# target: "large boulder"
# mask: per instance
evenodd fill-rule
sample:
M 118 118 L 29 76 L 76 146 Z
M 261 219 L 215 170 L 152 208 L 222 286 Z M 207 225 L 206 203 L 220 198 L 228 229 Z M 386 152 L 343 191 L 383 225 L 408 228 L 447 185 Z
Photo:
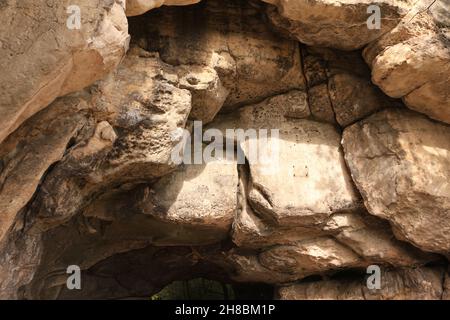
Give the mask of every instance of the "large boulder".
M 142 14 L 152 9 L 157 8 L 163 5 L 188 5 L 197 3 L 202 0 L 127 0 L 126 5 L 126 12 L 127 16 L 134 16 Z
M 221 99 L 216 99 L 211 103 L 194 102 L 191 118 L 208 123 L 220 109 L 229 110 L 233 108 L 258 101 L 281 92 L 305 88 L 298 42 L 281 38 L 272 32 L 261 16 L 263 3 L 234 0 L 227 1 L 209 0 L 195 5 L 184 7 L 164 7 L 130 19 L 130 31 L 132 41 L 148 51 L 158 51 L 163 61 L 175 66 L 186 66 L 193 74 L 185 79 L 191 85 L 198 85 L 204 82 L 198 75 L 203 73 L 203 78 L 214 78 L 211 69 L 218 74 L 221 83 L 213 82 L 209 87 L 211 92 L 216 87 L 217 96 Z M 210 109 L 205 113 L 198 109 Z M 208 94 L 209 101 L 213 95 Z M 206 67 L 207 71 L 199 71 Z M 226 91 L 219 87 L 224 87 Z
M 353 50 L 358 49 L 375 40 L 396 26 L 411 8 L 414 1 L 384 0 L 360 0 L 356 1 L 352 0 L 337 1 L 331 0 L 299 0 L 295 1 L 283 0 L 262 0 L 276 6 L 268 6 L 267 14 L 270 22 L 274 25 L 275 29 L 306 44 L 313 46 L 328 47 L 344 50 Z M 375 6 L 379 9 L 380 17 L 380 28 L 368 28 L 369 17 L 375 13 L 370 6 Z
M 310 47 L 303 50 L 304 70 L 308 88 L 308 94 L 309 104 L 313 117 L 318 120 L 336 124 L 345 127 L 378 111 L 385 108 L 395 107 L 402 104 L 387 96 L 371 82 L 370 70 L 360 55 L 357 51 L 349 52 L 320 48 L 312 48 Z
M 235 194 L 238 182 L 238 174 L 236 168 L 236 162 L 218 158 L 204 164 L 185 164 L 178 168 L 175 172 L 165 176 L 152 186 L 148 194 L 136 202 L 143 214 L 155 216 L 158 220 L 172 224 L 172 232 L 167 237 L 172 243 L 177 240 L 177 233 L 182 234 L 182 232 L 174 232 L 178 229 L 188 228 L 195 230 L 195 234 L 191 236 L 192 240 L 185 238 L 181 244 L 189 245 L 191 240 L 198 244 L 207 244 L 225 240 L 228 236 L 235 214 L 237 203 Z M 162 245 L 157 241 L 156 244 Z
M 42 193 L 35 198 L 30 209 L 39 222 L 33 226 L 41 231 L 68 220 L 98 196 L 112 188 L 125 184 L 135 185 L 141 182 L 148 182 L 169 173 L 178 166 L 172 161 L 171 152 L 180 142 L 173 138 L 173 131 L 184 129 L 191 107 L 191 95 L 189 91 L 177 87 L 177 73 L 173 68 L 164 64 L 155 56 L 140 50 L 131 50 L 124 61 L 116 72 L 90 89 L 90 110 L 95 119 L 86 130 L 84 138 L 74 142 L 66 152 L 61 160 L 46 177 L 40 186 L 44 190 L 52 190 L 50 195 Z
M 0 243 L 13 225 L 19 212 L 23 209 L 33 196 L 47 171 L 51 166 L 62 159 L 70 143 L 75 140 L 84 126 L 88 126 L 90 122 L 87 115 L 89 106 L 86 95 L 79 94 L 58 99 L 49 107 L 28 120 L 17 130 L 6 139 L 0 146 Z
M 302 45 L 297 40 L 349 49 L 367 45 L 364 55 L 380 88 L 393 97 L 404 99 L 412 109 L 433 110 L 442 121 L 446 107 L 448 19 L 443 1 L 423 0 L 407 14 L 411 1 L 325 0 L 299 1 L 270 0 L 271 7 L 258 0 L 128 0 L 127 13 L 131 16 L 161 6 L 142 16 L 129 18 L 133 45 L 122 61 L 128 40 L 123 0 L 82 0 L 78 7 L 49 0 L 43 4 L 16 0 L 0 1 L 0 16 L 11 25 L 0 31 L 3 79 L 0 111 L 5 114 L 0 139 L 0 298 L 38 299 L 109 298 L 150 297 L 172 281 L 200 277 L 235 283 L 257 283 L 277 290 L 281 298 L 415 298 L 448 298 L 449 282 L 450 127 L 405 108 L 399 101 L 387 96 L 369 80 L 371 73 L 360 52 Z M 366 30 L 367 8 L 373 4 L 382 6 L 382 30 Z M 366 267 L 376 264 L 381 268 L 382 288 L 377 291 L 366 290 Z M 82 272 L 82 290 L 67 289 L 67 266 L 79 266 Z M 81 8 L 81 30 L 68 28 L 66 24 Z M 280 33 L 274 32 L 267 22 L 266 10 Z M 393 28 L 403 16 L 402 25 Z
M 0 79 L 0 112 L 2 116 L 2 124 L 0 130 L 0 142 L 28 118 L 44 108 L 58 97 L 83 89 L 115 69 L 123 57 L 128 47 L 129 38 L 127 20 L 125 14 L 124 1 L 90 0 L 77 0 L 75 8 L 72 1 L 51 0 L 43 2 L 28 0 L 6 0 L 0 6 L 0 17 L 4 26 L 0 31 L 0 68 L 2 72 Z M 80 10 L 80 29 L 69 28 Z
M 234 114 L 219 116 L 209 126 L 213 128 L 270 129 L 279 128 L 279 137 L 267 140 L 262 136 L 249 136 L 245 141 L 233 136 L 239 150 L 246 156 L 247 162 L 239 165 L 239 182 L 237 214 L 233 223 L 232 240 L 240 248 L 250 250 L 245 252 L 237 250 L 228 256 L 229 263 L 238 271 L 235 278 L 239 281 L 260 281 L 272 283 L 283 283 L 318 273 L 332 272 L 344 268 L 359 268 L 374 263 L 401 266 L 417 265 L 435 259 L 410 245 L 395 239 L 387 223 L 365 213 L 344 161 L 340 143 L 341 135 L 332 125 L 310 120 L 308 112 L 297 112 L 306 108 L 302 92 L 295 91 L 270 98 L 258 104 L 244 107 Z M 275 150 L 279 158 L 266 163 L 252 160 L 250 144 L 255 139 Z
M 412 243 L 423 250 L 446 253 L 450 251 L 450 127 L 430 120 L 419 114 L 406 110 L 387 110 L 378 113 L 345 129 L 343 136 L 343 144 L 346 160 L 354 180 L 363 197 L 366 207 L 370 213 L 390 221 L 397 236 Z

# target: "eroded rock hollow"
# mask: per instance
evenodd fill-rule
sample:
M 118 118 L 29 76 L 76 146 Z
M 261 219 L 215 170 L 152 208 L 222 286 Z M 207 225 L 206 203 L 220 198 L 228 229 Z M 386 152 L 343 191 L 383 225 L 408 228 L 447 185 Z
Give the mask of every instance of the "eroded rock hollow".
M 149 298 L 174 281 L 202 277 L 226 283 L 269 285 L 277 299 L 450 299 L 449 267 L 450 241 L 450 5 L 447 0 L 290 0 L 95 0 L 58 1 L 0 0 L 0 89 L 0 299 Z M 73 290 L 67 286 L 67 267 L 76 265 L 81 271 L 81 289 Z M 376 265 L 381 271 L 380 287 L 367 286 L 367 267 Z M 380 28 L 368 28 L 368 5 L 380 8 Z M 255 161 L 253 146 L 270 150 L 269 162 Z M 80 19 L 72 28 L 67 19 Z

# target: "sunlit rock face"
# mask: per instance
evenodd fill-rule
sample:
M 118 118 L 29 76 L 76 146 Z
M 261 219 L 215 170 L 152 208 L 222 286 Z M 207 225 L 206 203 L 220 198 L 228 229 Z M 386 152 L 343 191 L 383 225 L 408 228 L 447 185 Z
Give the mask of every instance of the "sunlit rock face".
M 30 0 L 6 0 L 0 4 L 0 16 L 3 26 L 0 30 L 0 68 L 2 72 L 0 79 L 1 94 L 0 99 L 0 110 L 2 118 L 2 124 L 0 128 L 0 141 L 20 126 L 24 121 L 44 108 L 58 97 L 80 90 L 105 76 L 117 67 L 127 50 L 129 41 L 128 28 L 124 1 L 90 0 L 77 1 L 76 6 L 70 7 L 75 4 L 68 0 L 52 0 L 41 2 Z M 79 16 L 79 24 L 75 23 Z
M 282 300 L 305 300 L 309 299 L 316 300 L 439 300 L 442 296 L 449 292 L 442 285 L 442 278 L 446 276 L 445 270 L 441 268 L 425 268 L 394 270 L 388 271 L 385 276 L 381 285 L 381 289 L 368 289 L 363 280 L 360 276 L 346 277 L 335 280 L 326 280 L 289 286 L 282 287 L 278 288 L 277 297 Z
M 173 6 L 181 6 L 193 4 L 197 3 L 202 0 L 127 0 L 126 5 L 126 12 L 127 16 L 135 16 L 143 14 L 148 11 L 159 7 L 164 5 Z
M 449 299 L 450 215 L 450 155 L 448 6 L 445 1 L 342 1 L 176 0 L 80 1 L 81 29 L 68 29 L 67 20 L 72 14 L 66 1 L 39 3 L 9 0 L 0 2 L 0 16 L 11 23 L 0 31 L 1 100 L 0 135 L 0 299 L 149 298 L 172 282 L 200 277 L 235 285 L 256 284 L 273 288 L 276 299 Z M 375 4 L 382 9 L 381 29 L 367 29 L 368 6 Z M 69 290 L 67 267 L 78 266 L 81 271 L 82 290 Z M 370 287 L 368 270 L 380 271 L 379 288 Z
M 411 0 L 396 0 L 392 1 L 386 0 L 345 0 L 341 1 L 327 0 L 300 0 L 296 1 L 284 0 L 262 0 L 275 6 L 268 6 L 267 13 L 270 21 L 275 28 L 308 45 L 324 47 L 332 47 L 343 50 L 355 50 L 363 47 L 395 27 L 400 21 L 411 9 L 415 1 Z M 369 27 L 373 22 L 367 19 L 378 10 L 381 14 L 379 28 Z

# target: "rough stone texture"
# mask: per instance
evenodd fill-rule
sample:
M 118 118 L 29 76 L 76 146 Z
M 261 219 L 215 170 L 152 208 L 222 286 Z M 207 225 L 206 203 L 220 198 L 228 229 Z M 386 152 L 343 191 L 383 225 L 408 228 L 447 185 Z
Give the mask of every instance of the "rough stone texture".
M 273 33 L 261 17 L 261 5 L 257 3 L 250 3 L 246 1 L 232 0 L 230 1 L 205 1 L 193 6 L 181 7 L 164 7 L 158 11 L 152 11 L 145 15 L 130 20 L 130 31 L 134 42 L 149 51 L 159 51 L 162 61 L 174 65 L 188 65 L 191 70 L 192 65 L 205 66 L 215 70 L 218 74 L 222 84 L 229 92 L 223 108 L 229 108 L 259 101 L 274 94 L 292 89 L 300 89 L 304 87 L 298 42 L 280 38 Z
M 30 0 L 5 0 L 0 6 L 0 19 L 5 27 L 0 29 L 0 68 L 2 72 L 0 79 L 0 88 L 2 93 L 0 99 L 0 112 L 2 116 L 2 124 L 0 128 L 0 142 L 28 118 L 50 104 L 55 98 L 80 90 L 114 70 L 122 59 L 127 49 L 129 40 L 128 25 L 125 15 L 123 1 L 91 0 L 76 1 L 81 11 L 81 29 L 70 30 L 65 23 L 70 16 L 65 9 L 74 3 L 68 0 L 52 0 L 41 2 Z
M 273 163 L 269 164 L 272 171 L 268 173 L 267 164 L 250 163 L 249 202 L 261 215 L 282 225 L 300 224 L 301 225 L 314 224 L 333 213 L 348 210 L 353 211 L 358 203 L 358 198 L 346 169 L 342 154 L 340 150 L 340 136 L 331 125 L 319 123 L 308 120 L 288 121 L 277 124 L 269 114 L 260 125 L 250 122 L 249 127 L 266 127 L 271 128 L 280 127 L 280 137 L 278 141 L 279 153 L 278 165 Z M 248 147 L 244 145 L 244 152 L 248 151 Z
M 279 128 L 279 167 L 274 168 L 274 160 L 269 167 L 275 171 L 267 171 L 267 164 L 249 161 L 239 167 L 240 177 L 237 215 L 233 224 L 233 241 L 240 247 L 264 251 L 256 254 L 258 259 L 242 254 L 238 251 L 234 252 L 231 263 L 238 272 L 236 279 L 245 279 L 249 277 L 253 280 L 275 283 L 292 281 L 318 272 L 366 266 L 371 263 L 384 263 L 401 266 L 415 265 L 433 258 L 408 245 L 394 239 L 387 224 L 364 213 L 346 168 L 340 146 L 340 136 L 331 125 L 288 116 L 290 109 L 282 106 L 295 105 L 290 98 L 291 93 L 270 98 L 259 104 L 245 107 L 232 115 L 220 116 L 209 126 L 219 128 Z M 237 141 L 244 154 L 249 155 L 249 142 Z
M 279 288 L 277 294 L 279 299 L 284 300 L 441 300 L 443 292 L 442 282 L 444 270 L 437 268 L 427 268 L 410 269 L 388 270 L 382 272 L 381 283 L 381 289 L 368 289 L 364 277 L 356 277 L 348 279 L 316 281 L 317 282 L 303 283 Z
M 190 114 L 191 119 L 201 121 L 205 123 L 211 122 L 222 107 L 229 94 L 229 90 L 224 87 L 216 70 L 210 67 L 198 66 L 182 66 L 178 68 L 178 72 L 180 80 L 180 87 L 191 91 L 192 97 L 192 110 Z
M 43 249 L 41 261 L 34 276 L 34 282 L 27 286 L 25 296 L 29 298 L 52 298 L 77 297 L 77 293 L 65 289 L 65 269 L 67 264 L 75 260 L 83 270 L 89 270 L 89 277 L 96 278 L 90 268 L 97 269 L 96 264 L 112 259 L 118 260 L 121 253 L 143 250 L 147 253 L 147 260 L 160 249 L 150 249 L 155 246 L 163 248 L 159 254 L 142 266 L 135 266 L 136 270 L 142 268 L 139 273 L 144 272 L 145 268 L 161 268 L 164 262 L 172 266 L 166 266 L 170 271 L 163 268 L 169 274 L 154 277 L 156 273 L 148 277 L 151 282 L 160 282 L 160 289 L 178 275 L 182 277 L 191 273 L 189 265 L 194 269 L 200 268 L 196 263 L 204 259 L 197 249 L 188 247 L 178 250 L 173 246 L 201 246 L 198 250 L 225 239 L 231 226 L 236 205 L 234 194 L 237 182 L 236 164 L 217 160 L 204 166 L 186 165 L 165 177 L 152 186 L 142 185 L 130 190 L 123 188 L 108 193 L 97 199 L 79 215 L 75 216 L 69 223 L 46 232 L 41 245 Z M 88 285 L 82 296 L 98 296 L 102 294 L 101 289 L 94 287 L 102 284 L 107 287 L 117 285 L 113 282 L 102 281 Z M 186 251 L 183 256 L 174 255 L 171 259 L 175 262 L 169 262 L 164 255 Z M 198 197 L 199 191 L 203 196 L 203 201 L 192 202 L 192 197 Z M 123 291 L 111 292 L 108 298 L 120 296 Z M 221 265 L 209 263 L 212 270 Z M 146 284 L 141 285 L 146 290 L 154 290 Z M 138 289 L 133 287 L 130 294 L 136 294 Z M 210 250 L 209 256 L 218 250 Z M 167 246 L 174 249 L 163 249 Z
M 140 15 L 152 9 L 157 8 L 163 5 L 188 5 L 197 3 L 202 0 L 127 0 L 126 5 L 126 12 L 127 16 L 133 16 Z
M 33 196 L 42 178 L 49 167 L 62 159 L 70 140 L 77 135 L 78 131 L 89 122 L 85 114 L 88 103 L 79 96 L 70 96 L 59 99 L 49 107 L 27 121 L 25 125 L 8 137 L 0 147 L 1 168 L 0 173 L 0 242 L 13 224 L 17 215 Z
M 421 0 L 414 5 L 409 1 L 382 2 L 383 30 L 364 30 L 368 1 L 270 1 L 270 6 L 259 0 L 127 1 L 127 15 L 150 13 L 130 19 L 132 46 L 118 67 L 127 47 L 128 35 L 123 0 L 82 1 L 82 30 L 69 32 L 66 27 L 66 2 L 0 1 L 0 16 L 6 16 L 7 28 L 0 31 L 0 66 L 5 70 L 0 87 L 5 94 L 0 98 L 0 299 L 147 299 L 173 281 L 199 276 L 248 287 L 250 283 L 278 288 L 278 298 L 321 299 L 449 299 L 450 127 L 404 107 L 401 100 L 388 97 L 370 81 L 370 70 L 358 51 L 338 51 L 367 45 L 362 54 L 372 69 L 372 78 L 388 96 L 403 99 L 409 107 L 444 121 L 448 98 L 448 3 L 440 1 Z M 365 277 L 367 266 L 377 264 L 382 269 L 382 289 L 378 291 L 367 290 Z M 67 290 L 68 265 L 79 265 L 82 271 L 82 290 Z M 334 48 L 314 48 L 294 39 Z M 201 158 L 202 155 L 215 155 L 217 158 Z M 192 6 L 174 6 L 198 2 Z
M 402 98 L 407 106 L 438 120 L 450 123 L 450 51 L 449 47 L 450 37 L 449 22 L 442 13 L 446 5 L 444 1 L 421 0 L 414 9 L 396 28 L 365 48 L 364 57 L 372 69 L 372 79 L 387 95 L 397 98 Z
M 372 84 L 370 80 L 370 70 L 361 57 L 359 52 L 345 52 L 336 50 L 313 48 L 304 48 L 303 53 L 305 76 L 307 81 L 309 105 L 313 116 L 317 120 L 339 125 L 345 127 L 374 113 L 383 109 L 393 107 L 397 107 L 401 104 L 393 99 L 388 97 L 379 89 Z
M 183 227 L 187 226 L 198 231 L 197 237 L 207 231 L 213 242 L 224 240 L 227 236 L 233 220 L 236 209 L 236 198 L 235 194 L 238 182 L 238 176 L 236 168 L 236 162 L 222 159 L 213 161 L 203 165 L 184 165 L 175 172 L 162 178 L 152 187 L 154 191 L 145 198 L 138 201 L 138 207 L 146 214 L 151 214 L 163 221 L 169 222 L 175 226 Z M 207 244 L 208 240 L 202 240 L 202 244 Z
M 262 0 L 277 6 L 269 6 L 267 12 L 268 18 L 277 30 L 311 46 L 331 47 L 343 50 L 353 50 L 358 49 L 373 41 L 395 27 L 411 8 L 414 1 L 362 0 L 344 0 L 340 1 L 328 0 L 299 0 L 295 1 L 285 0 Z M 373 12 L 367 13 L 369 5 L 377 5 L 381 11 L 381 20 L 380 29 L 369 29 L 366 22 Z
M 85 284 L 83 290 L 68 290 L 64 282 L 66 277 L 63 273 L 51 275 L 44 284 L 33 284 L 32 290 L 26 290 L 24 296 L 29 299 L 130 299 L 149 300 L 149 292 L 158 292 L 175 279 L 187 279 L 207 276 L 218 281 L 225 281 L 225 271 L 211 263 L 202 260 L 200 255 L 207 255 L 217 247 L 208 247 L 200 252 L 191 247 L 149 247 L 122 253 L 101 261 L 94 265 L 84 274 Z
M 398 237 L 411 242 L 420 248 L 429 251 L 448 253 L 450 249 L 450 226 L 448 217 L 450 210 L 450 126 L 434 122 L 421 115 L 405 110 L 387 110 L 376 114 L 344 130 L 343 141 L 345 156 L 354 180 L 364 199 L 366 206 L 370 213 L 390 221 Z
M 99 132 L 98 127 L 103 125 L 98 123 L 92 137 L 70 148 L 58 165 L 47 176 L 41 187 L 44 190 L 51 190 L 51 196 L 38 196 L 33 205 L 33 216 L 39 217 L 39 222 L 35 227 L 39 229 L 46 229 L 52 225 L 68 220 L 82 208 L 88 204 L 90 200 L 110 188 L 123 184 L 149 181 L 172 171 L 176 166 L 171 159 L 171 152 L 178 142 L 171 134 L 178 129 L 184 128 L 191 106 L 191 96 L 189 91 L 178 88 L 171 83 L 176 78 L 176 74 L 170 67 L 166 68 L 157 58 L 140 50 L 132 50 L 122 65 L 110 78 L 103 81 L 93 88 L 92 108 L 109 123 L 106 132 Z M 99 134 L 101 139 L 109 142 L 105 145 L 97 142 Z
M 444 288 L 444 291 L 442 297 L 443 300 L 450 300 L 450 273 L 447 269 L 447 272 L 445 276 L 443 290 Z

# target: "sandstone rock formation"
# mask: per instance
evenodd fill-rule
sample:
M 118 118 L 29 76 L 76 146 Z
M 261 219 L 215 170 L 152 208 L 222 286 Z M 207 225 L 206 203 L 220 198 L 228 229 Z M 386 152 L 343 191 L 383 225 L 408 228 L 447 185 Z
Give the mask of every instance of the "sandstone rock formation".
M 197 75 L 203 73 L 203 79 L 208 77 L 213 78 L 216 72 L 221 84 L 208 86 L 211 92 L 215 88 L 217 97 L 225 96 L 212 103 L 207 103 L 208 99 L 200 98 L 200 102 L 194 102 L 194 108 L 215 108 L 206 112 L 212 115 L 205 118 L 199 117 L 205 111 L 193 113 L 196 119 L 209 122 L 222 107 L 231 108 L 259 101 L 270 96 L 287 90 L 304 88 L 299 46 L 296 41 L 281 38 L 272 32 L 267 24 L 261 18 L 261 4 L 234 0 L 225 2 L 215 1 L 206 1 L 194 6 L 180 7 L 164 7 L 158 11 L 150 11 L 148 14 L 130 19 L 130 32 L 134 43 L 149 51 L 158 51 L 163 61 L 171 65 L 186 66 L 191 74 L 185 78 L 190 85 L 200 85 L 203 81 Z M 210 76 L 205 75 L 212 72 Z
M 113 0 L 79 1 L 81 29 L 68 28 L 67 22 L 76 12 L 68 1 L 47 1 L 43 4 L 29 1 L 0 0 L 0 15 L 10 26 L 0 29 L 0 89 L 0 126 L 0 299 L 7 299 L 148 298 L 173 281 L 201 277 L 245 286 L 252 282 L 273 287 L 277 299 L 449 299 L 450 218 L 449 8 L 445 0 L 389 1 L 185 0 Z M 82 269 L 82 290 L 71 290 L 66 286 L 68 265 Z M 381 7 L 381 29 L 369 29 L 367 23 L 370 4 Z M 369 289 L 367 267 L 376 265 L 381 271 L 380 289 Z
M 75 7 L 70 6 L 74 4 L 67 0 L 52 0 L 44 2 L 8 0 L 0 4 L 0 16 L 4 26 L 0 30 L 0 56 L 0 67 L 2 74 L 0 81 L 1 94 L 0 101 L 0 111 L 2 115 L 2 125 L 0 129 L 0 142 L 28 118 L 50 104 L 55 98 L 83 89 L 116 68 L 127 50 L 129 38 L 127 31 L 128 25 L 124 11 L 125 1 L 85 0 L 78 1 Z M 78 28 L 76 20 L 79 13 L 80 23 Z
M 442 278 L 445 272 L 441 269 L 437 268 L 419 268 L 417 269 L 409 269 L 393 270 L 386 272 L 385 277 L 382 281 L 381 290 L 371 289 L 367 288 L 360 279 L 327 280 L 301 284 L 279 288 L 278 295 L 279 299 L 294 300 L 316 299 L 337 300 L 439 300 L 445 292 L 442 286 Z
M 188 5 L 197 3 L 202 0 L 127 0 L 126 7 L 126 12 L 127 16 L 134 16 L 142 14 L 152 9 L 159 7 L 163 5 Z
M 417 6 L 402 21 L 398 26 L 366 47 L 363 54 L 365 59 L 372 69 L 372 79 L 385 93 L 394 98 L 402 98 L 407 106 L 414 110 L 424 113 L 432 118 L 445 122 L 450 123 L 450 52 L 449 48 L 450 36 L 450 24 L 448 20 L 448 6 L 445 5 L 446 1 L 431 1 L 421 0 Z M 444 16 L 443 11 L 447 12 Z
M 301 42 L 312 46 L 327 47 L 332 47 L 343 50 L 351 50 L 358 49 L 378 38 L 395 27 L 411 8 L 414 1 L 382 0 L 371 1 L 367 0 L 348 0 L 340 1 L 318 0 L 309 1 L 305 0 L 292 1 L 286 0 L 262 0 L 277 6 L 268 8 L 268 16 L 271 22 L 277 29 L 294 37 Z M 372 10 L 370 6 L 376 6 L 381 13 L 380 28 L 367 28 L 372 22 L 368 18 L 377 11 Z
M 408 111 L 388 110 L 378 113 L 344 130 L 343 143 L 346 159 L 355 182 L 364 198 L 367 209 L 373 214 L 388 220 L 392 223 L 395 232 L 401 239 L 406 239 L 424 250 L 444 253 L 450 251 L 450 226 L 448 221 L 450 189 L 450 126 L 433 122 L 425 117 Z

